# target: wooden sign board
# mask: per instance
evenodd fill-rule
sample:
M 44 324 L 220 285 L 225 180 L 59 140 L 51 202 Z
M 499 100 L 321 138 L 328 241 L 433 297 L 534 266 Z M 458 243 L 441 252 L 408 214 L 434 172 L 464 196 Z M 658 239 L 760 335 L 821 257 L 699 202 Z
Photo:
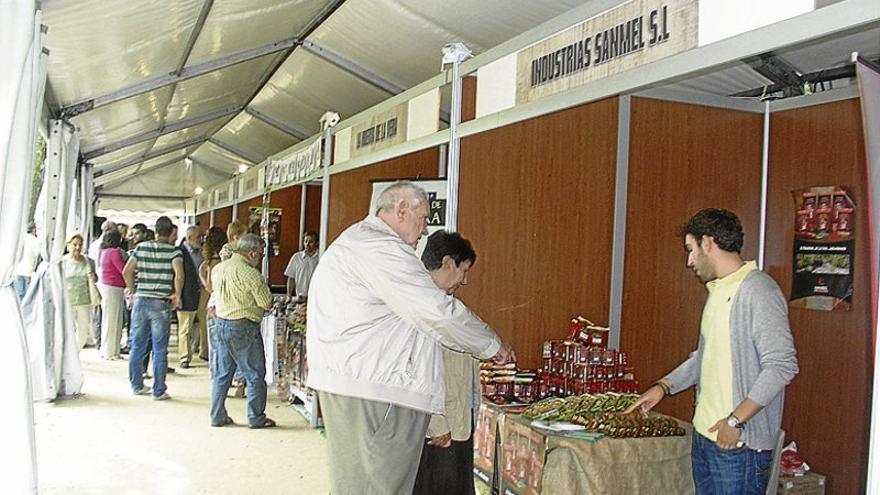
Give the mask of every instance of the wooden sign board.
M 408 104 L 405 102 L 387 111 L 380 113 L 363 122 L 353 125 L 351 133 L 350 154 L 351 158 L 368 154 L 406 141 Z
M 670 56 L 696 47 L 698 42 L 698 0 L 632 0 L 521 51 L 517 55 L 517 82 L 516 103 L 521 104 L 560 92 Z

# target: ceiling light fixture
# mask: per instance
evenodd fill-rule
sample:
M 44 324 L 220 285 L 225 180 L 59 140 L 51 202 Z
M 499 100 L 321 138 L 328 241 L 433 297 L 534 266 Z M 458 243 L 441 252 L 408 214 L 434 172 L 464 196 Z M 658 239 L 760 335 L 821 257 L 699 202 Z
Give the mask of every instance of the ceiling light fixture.
M 238 167 L 238 173 L 245 173 L 249 168 L 250 167 L 246 164 L 240 164 Z
M 197 195 L 201 195 L 204 191 L 204 190 L 201 186 L 197 186 L 194 190 L 194 193 Z
M 184 160 L 185 166 L 188 168 L 192 166 L 193 162 L 193 160 L 189 157 L 185 157 Z

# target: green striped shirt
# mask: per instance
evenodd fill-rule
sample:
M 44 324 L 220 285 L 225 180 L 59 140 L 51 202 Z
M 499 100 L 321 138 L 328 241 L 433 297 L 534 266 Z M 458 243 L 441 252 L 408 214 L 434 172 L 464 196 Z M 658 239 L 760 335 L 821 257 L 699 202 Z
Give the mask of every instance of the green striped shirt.
M 181 259 L 182 253 L 176 246 L 155 241 L 146 241 L 137 245 L 132 255 L 136 262 L 136 294 L 139 296 L 155 298 L 164 298 L 172 296 L 174 292 L 174 273 L 172 262 L 176 259 Z

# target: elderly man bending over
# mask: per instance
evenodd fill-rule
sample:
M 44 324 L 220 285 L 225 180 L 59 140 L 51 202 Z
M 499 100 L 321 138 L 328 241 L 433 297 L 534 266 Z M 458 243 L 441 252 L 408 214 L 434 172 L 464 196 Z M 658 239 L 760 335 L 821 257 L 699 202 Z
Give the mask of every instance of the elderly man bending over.
M 414 250 L 418 240 L 427 233 L 428 201 L 424 190 L 408 182 L 399 182 L 387 188 L 377 200 L 376 213 L 349 227 L 325 252 L 313 276 L 308 297 L 309 331 L 306 338 L 310 370 L 307 384 L 318 391 L 328 439 L 332 493 L 339 495 L 352 493 L 393 494 L 412 492 L 430 414 L 445 412 L 442 345 L 482 358 L 503 362 L 514 358 L 510 345 L 504 344 L 492 329 L 457 300 L 436 285 Z

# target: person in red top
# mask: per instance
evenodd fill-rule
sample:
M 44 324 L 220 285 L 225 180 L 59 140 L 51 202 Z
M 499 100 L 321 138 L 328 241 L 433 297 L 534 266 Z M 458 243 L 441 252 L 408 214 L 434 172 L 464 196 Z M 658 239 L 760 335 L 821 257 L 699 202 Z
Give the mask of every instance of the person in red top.
M 101 304 L 102 310 L 101 335 L 101 356 L 105 359 L 116 360 L 121 359 L 120 352 L 120 343 L 123 320 L 123 313 L 125 306 L 123 293 L 125 286 L 123 271 L 126 261 L 126 256 L 120 247 L 122 238 L 118 229 L 109 230 L 103 235 L 100 256 L 100 262 L 101 280 L 99 284 L 99 288 L 102 298 Z

